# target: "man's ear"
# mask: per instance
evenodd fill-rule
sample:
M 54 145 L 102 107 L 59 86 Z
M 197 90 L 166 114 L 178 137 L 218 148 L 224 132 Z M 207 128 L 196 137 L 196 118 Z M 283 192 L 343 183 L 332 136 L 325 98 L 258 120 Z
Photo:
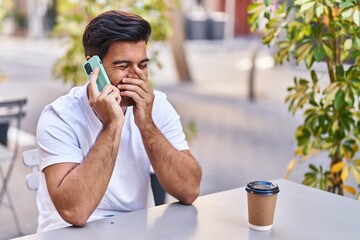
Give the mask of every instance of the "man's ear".
M 88 61 L 91 57 L 90 56 L 86 56 L 86 61 Z

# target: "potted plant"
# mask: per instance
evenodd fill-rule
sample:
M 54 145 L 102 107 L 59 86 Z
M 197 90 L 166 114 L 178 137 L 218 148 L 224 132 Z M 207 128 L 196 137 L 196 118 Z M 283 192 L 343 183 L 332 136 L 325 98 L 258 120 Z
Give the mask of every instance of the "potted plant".
M 304 184 L 342 195 L 347 192 L 356 196 L 357 188 L 346 184 L 351 174 L 355 181 L 360 185 L 360 158 L 358 153 L 360 140 L 360 9 L 360 0 L 327 0 L 321 1 L 313 0 L 277 1 L 265 0 L 253 2 L 248 8 L 249 16 L 248 20 L 252 30 L 260 30 L 263 34 L 263 43 L 269 46 L 276 45 L 275 60 L 281 64 L 287 61 L 295 61 L 297 65 L 304 64 L 309 71 L 309 79 L 294 77 L 294 84 L 288 88 L 288 95 L 285 101 L 288 105 L 289 112 L 293 114 L 300 111 L 303 115 L 303 123 L 297 128 L 295 135 L 297 146 L 295 152 L 296 158 L 291 161 L 288 166 L 288 174 L 293 169 L 296 163 L 304 161 L 312 154 L 320 151 L 328 153 L 330 163 L 325 166 L 310 164 L 309 171 L 305 174 L 303 182 Z M 318 72 L 315 67 L 317 63 L 326 65 L 326 77 L 319 82 Z

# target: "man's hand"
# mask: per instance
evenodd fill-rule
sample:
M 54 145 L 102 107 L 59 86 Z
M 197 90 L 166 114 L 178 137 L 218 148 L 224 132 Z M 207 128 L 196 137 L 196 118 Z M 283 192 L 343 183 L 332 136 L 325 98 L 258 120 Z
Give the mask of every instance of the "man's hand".
M 94 111 L 99 119 L 104 125 L 108 125 L 114 123 L 116 124 L 124 122 L 124 115 L 120 106 L 121 96 L 118 88 L 108 83 L 104 88 L 102 92 L 99 92 L 96 82 L 98 76 L 99 70 L 97 66 L 91 74 L 90 81 L 88 87 L 88 93 L 89 103 L 91 107 Z
M 146 75 L 144 74 L 140 68 L 136 67 L 135 71 L 138 77 L 139 78 L 129 77 L 122 79 L 122 84 L 119 84 L 118 87 L 121 91 L 121 96 L 129 97 L 133 99 L 135 103 L 134 109 L 134 116 L 136 124 L 140 130 L 144 129 L 149 125 L 147 124 L 152 124 L 152 109 L 155 96 L 152 88 L 148 80 Z

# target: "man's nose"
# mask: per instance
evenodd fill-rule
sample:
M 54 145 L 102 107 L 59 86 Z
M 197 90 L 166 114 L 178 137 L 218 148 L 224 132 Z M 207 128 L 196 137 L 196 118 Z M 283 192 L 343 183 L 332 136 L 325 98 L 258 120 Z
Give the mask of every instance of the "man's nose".
M 128 71 L 128 75 L 127 73 L 128 77 L 132 77 L 136 78 L 137 76 L 135 69 L 137 67 L 130 67 Z

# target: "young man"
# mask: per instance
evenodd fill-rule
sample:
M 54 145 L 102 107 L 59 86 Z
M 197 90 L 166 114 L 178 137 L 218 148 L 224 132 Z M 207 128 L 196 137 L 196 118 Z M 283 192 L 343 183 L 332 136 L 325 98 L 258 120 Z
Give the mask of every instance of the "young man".
M 97 88 L 96 81 L 99 71 L 98 67 L 94 70 L 88 85 L 73 88 L 68 94 L 59 98 L 44 109 L 40 117 L 37 130 L 37 137 L 41 163 L 42 174 L 37 200 L 39 212 L 39 221 L 38 232 L 50 230 L 70 225 L 82 226 L 87 222 L 116 214 L 145 208 L 151 205 L 148 201 L 150 166 L 152 166 L 163 188 L 182 203 L 191 204 L 199 196 L 202 171 L 198 163 L 191 153 L 185 139 L 178 114 L 167 100 L 165 94 L 153 90 L 148 80 L 146 45 L 151 32 L 150 24 L 139 16 L 119 11 L 109 11 L 101 14 L 91 21 L 84 31 L 83 38 L 86 60 L 97 54 L 101 58 L 111 84 L 107 84 L 100 93 Z

